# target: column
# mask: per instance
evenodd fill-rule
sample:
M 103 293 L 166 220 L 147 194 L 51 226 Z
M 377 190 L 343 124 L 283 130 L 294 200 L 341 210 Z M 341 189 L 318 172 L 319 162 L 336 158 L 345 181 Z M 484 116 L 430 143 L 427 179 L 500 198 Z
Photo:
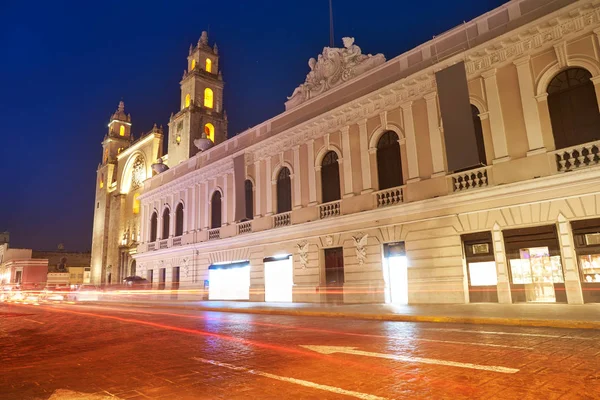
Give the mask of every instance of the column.
M 188 233 L 188 218 L 190 218 L 190 213 L 194 214 L 193 213 L 192 209 L 190 209 L 190 200 L 189 202 L 190 196 L 190 188 L 186 188 L 185 195 L 185 202 L 183 212 L 184 212 L 183 225 L 183 233 L 186 234 Z
M 309 194 L 309 206 L 317 204 L 316 197 L 316 178 L 314 150 L 314 140 L 311 139 L 307 144 L 308 156 L 308 172 Z
M 412 182 L 416 182 L 420 180 L 419 175 L 419 171 L 417 153 L 416 139 L 412 109 L 412 101 L 401 105 L 403 116 L 406 141 L 406 150 L 408 166 L 408 183 Z
M 483 73 L 485 89 L 487 97 L 492 138 L 495 160 L 494 158 L 493 163 L 497 163 L 511 160 L 508 154 L 506 137 L 501 105 L 499 95 L 496 76 L 496 68 Z
M 210 224 L 209 223 L 209 216 L 210 200 L 208 190 L 208 182 L 206 181 L 202 183 L 202 184 L 204 191 L 204 197 L 205 201 L 201 204 L 203 204 L 204 211 L 203 215 L 204 215 L 202 223 L 205 230 L 209 229 Z
M 260 160 L 256 160 L 254 163 L 255 167 L 255 186 L 254 191 L 255 197 L 254 202 L 255 200 L 255 217 L 261 217 L 261 199 L 262 181 L 260 167 Z
M 170 204 L 169 229 L 169 233 L 168 237 L 170 238 L 174 236 L 175 215 L 176 215 L 175 210 L 176 206 L 175 201 L 175 195 L 171 193 L 170 198 Z
M 265 167 L 265 172 L 267 181 L 266 188 L 266 215 L 272 215 L 273 213 L 272 194 L 272 190 L 273 182 L 271 178 L 272 171 L 271 170 L 271 158 L 272 157 L 268 156 L 265 161 L 266 166 Z
M 228 214 L 229 195 L 228 192 L 228 175 L 226 172 L 223 176 L 223 184 L 222 211 L 222 226 L 224 225 L 228 225 L 228 218 L 227 220 Z
M 361 192 L 361 194 L 373 192 L 371 177 L 371 169 L 369 153 L 368 137 L 367 128 L 367 121 L 368 120 L 364 119 L 359 122 L 359 140 L 361 159 L 361 163 L 362 179 L 363 189 Z
M 527 136 L 529 150 L 527 154 L 529 156 L 545 152 L 546 150 L 544 146 L 538 106 L 535 96 L 534 84 L 531 71 L 530 62 L 530 56 L 526 56 L 515 60 L 514 63 L 517 69 L 519 86 Z
M 198 190 L 198 186 L 194 183 L 191 189 L 191 202 L 186 204 L 186 208 L 188 209 L 191 214 L 190 219 L 190 231 L 194 231 L 197 229 L 196 220 L 197 205 L 195 204 L 197 203 L 196 198 L 196 191 Z
M 439 116 L 437 100 L 437 92 L 432 92 L 425 95 L 424 97 L 426 101 L 430 144 L 432 155 L 433 172 L 432 177 L 441 176 L 445 176 L 444 158 L 441 131 L 439 125 Z
M 559 242 L 562 256 L 562 260 L 564 267 L 565 288 L 567 297 L 567 302 L 570 304 L 583 304 L 582 290 L 572 235 L 569 223 L 565 216 L 562 213 L 558 215 L 558 230 Z
M 512 298 L 506 261 L 502 231 L 498 223 L 496 222 L 493 227 L 492 231 L 493 249 L 495 257 L 498 281 L 497 283 L 498 299 L 499 303 L 508 304 L 512 304 Z
M 349 135 L 349 126 L 346 126 L 341 129 L 342 145 L 343 168 L 344 176 L 344 192 L 343 196 L 344 198 L 353 196 L 352 167 L 351 156 L 350 140 Z
M 148 205 L 142 205 L 141 217 L 140 226 L 140 239 L 142 244 L 146 243 L 148 240 L 146 234 L 148 223 L 147 215 Z
M 600 99 L 600 76 L 596 76 L 591 78 L 590 79 L 594 85 L 595 92 L 597 100 L 598 99 Z M 598 102 L 599 110 L 600 108 L 600 102 Z
M 294 166 L 293 164 L 294 171 L 293 178 L 293 189 L 294 193 L 293 202 L 293 208 L 296 209 L 301 208 L 301 195 L 300 162 L 299 145 L 295 145 L 293 148 L 293 160 Z

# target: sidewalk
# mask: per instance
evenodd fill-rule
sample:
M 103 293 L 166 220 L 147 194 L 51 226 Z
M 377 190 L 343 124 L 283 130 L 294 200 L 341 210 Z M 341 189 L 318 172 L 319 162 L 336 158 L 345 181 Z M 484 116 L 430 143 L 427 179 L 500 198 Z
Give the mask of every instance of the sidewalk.
M 325 317 L 391 321 L 457 323 L 470 324 L 565 328 L 576 329 L 600 329 L 600 304 L 571 305 L 563 304 L 480 304 L 432 305 L 384 305 L 380 304 L 340 305 L 321 303 L 277 303 L 222 301 L 133 300 L 123 301 L 102 301 L 95 304 L 151 308 L 164 308 L 235 313 Z

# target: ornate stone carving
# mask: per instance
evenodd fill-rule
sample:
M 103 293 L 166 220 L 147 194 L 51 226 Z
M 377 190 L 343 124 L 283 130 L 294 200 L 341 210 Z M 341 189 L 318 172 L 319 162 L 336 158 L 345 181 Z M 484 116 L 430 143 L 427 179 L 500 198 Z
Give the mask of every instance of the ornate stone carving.
M 386 61 L 383 54 L 372 55 L 370 54 L 366 55 L 362 54 L 360 47 L 354 44 L 354 38 L 348 37 L 343 37 L 344 48 L 335 48 L 325 47 L 317 59 L 311 57 L 308 62 L 311 71 L 307 74 L 305 82 L 296 88 L 286 103 L 286 109 L 290 109 L 309 99 L 314 97 L 359 75 L 373 68 L 382 64 Z
M 333 236 L 329 235 L 327 236 L 325 236 L 325 243 L 327 246 L 331 246 L 333 243 Z
M 305 241 L 296 245 L 298 250 L 299 257 L 302 268 L 302 269 L 306 269 L 306 268 L 308 264 L 308 253 L 309 243 Z
M 359 233 L 359 235 L 353 237 L 355 248 L 356 255 L 359 265 L 363 265 L 367 257 L 366 247 L 368 239 L 368 234 Z
M 181 261 L 180 264 L 184 273 L 185 278 L 189 277 L 189 267 L 188 263 L 189 259 L 184 257 Z
M 138 155 L 134 161 L 132 168 L 131 179 L 131 188 L 134 190 L 139 188 L 142 184 L 146 177 L 145 170 L 144 162 L 142 157 Z

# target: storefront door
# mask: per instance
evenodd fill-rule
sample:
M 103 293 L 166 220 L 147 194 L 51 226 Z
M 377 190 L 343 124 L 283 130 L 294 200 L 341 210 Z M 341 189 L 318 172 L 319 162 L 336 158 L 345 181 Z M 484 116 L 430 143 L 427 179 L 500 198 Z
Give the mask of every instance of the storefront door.
M 509 263 L 511 287 L 513 302 L 566 302 L 566 296 L 563 271 L 558 239 L 555 225 L 503 231 L 507 256 Z
M 573 221 L 571 224 L 579 268 L 584 303 L 600 303 L 600 219 L 590 219 L 592 220 Z
M 283 257 L 272 257 L 264 259 L 265 294 L 265 301 L 270 302 L 292 302 L 293 271 L 293 261 L 291 256 L 288 255 Z
M 491 231 L 464 235 L 460 236 L 463 242 L 465 258 L 466 262 L 469 291 L 469 301 L 472 303 L 485 302 L 498 302 L 497 271 L 493 249 L 493 245 Z
M 384 244 L 383 273 L 386 286 L 386 302 L 397 304 L 408 304 L 408 263 L 405 251 L 404 241 L 394 243 Z
M 225 264 L 213 264 L 209 266 L 209 300 L 249 300 L 250 278 L 250 265 L 248 261 Z
M 324 253 L 325 257 L 325 279 L 327 294 L 327 302 L 343 302 L 344 267 L 343 258 L 343 248 L 340 247 L 336 248 L 325 249 Z

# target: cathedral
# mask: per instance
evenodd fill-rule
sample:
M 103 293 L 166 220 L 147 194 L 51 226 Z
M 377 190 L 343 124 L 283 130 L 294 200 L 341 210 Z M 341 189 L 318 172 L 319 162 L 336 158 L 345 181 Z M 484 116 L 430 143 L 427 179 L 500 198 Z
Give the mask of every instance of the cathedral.
M 187 59 L 187 69 L 181 81 L 181 110 L 171 115 L 168 127 L 169 131 L 168 155 L 163 155 L 163 127 L 154 127 L 135 141 L 132 134 L 132 116 L 126 113 L 124 102 L 120 102 L 108 124 L 108 130 L 102 142 L 102 161 L 97 171 L 91 262 L 92 280 L 97 283 L 120 283 L 124 277 L 136 275 L 136 263 L 134 258 L 140 239 L 140 195 L 143 189 L 143 182 L 155 174 L 195 155 L 199 150 L 194 144 L 195 140 L 204 139 L 208 145 L 221 143 L 227 139 L 227 116 L 223 108 L 223 80 L 219 65 L 218 45 L 209 46 L 207 31 L 203 32 L 195 48 L 191 45 Z
M 121 103 L 109 122 L 97 175 L 92 256 L 92 279 L 98 283 L 116 283 L 133 274 L 147 279 L 157 291 L 176 288 L 178 298 L 245 301 L 429 304 L 452 303 L 600 303 L 600 104 L 600 3 L 589 0 L 513 0 L 392 58 L 365 52 L 349 37 L 309 59 L 305 81 L 289 91 L 285 111 L 228 139 L 218 49 L 210 46 L 206 32 L 190 50 L 181 86 L 181 109 L 170 117 L 168 155 L 161 154 L 163 131 L 157 127 L 134 141 L 131 134 L 132 119 Z

